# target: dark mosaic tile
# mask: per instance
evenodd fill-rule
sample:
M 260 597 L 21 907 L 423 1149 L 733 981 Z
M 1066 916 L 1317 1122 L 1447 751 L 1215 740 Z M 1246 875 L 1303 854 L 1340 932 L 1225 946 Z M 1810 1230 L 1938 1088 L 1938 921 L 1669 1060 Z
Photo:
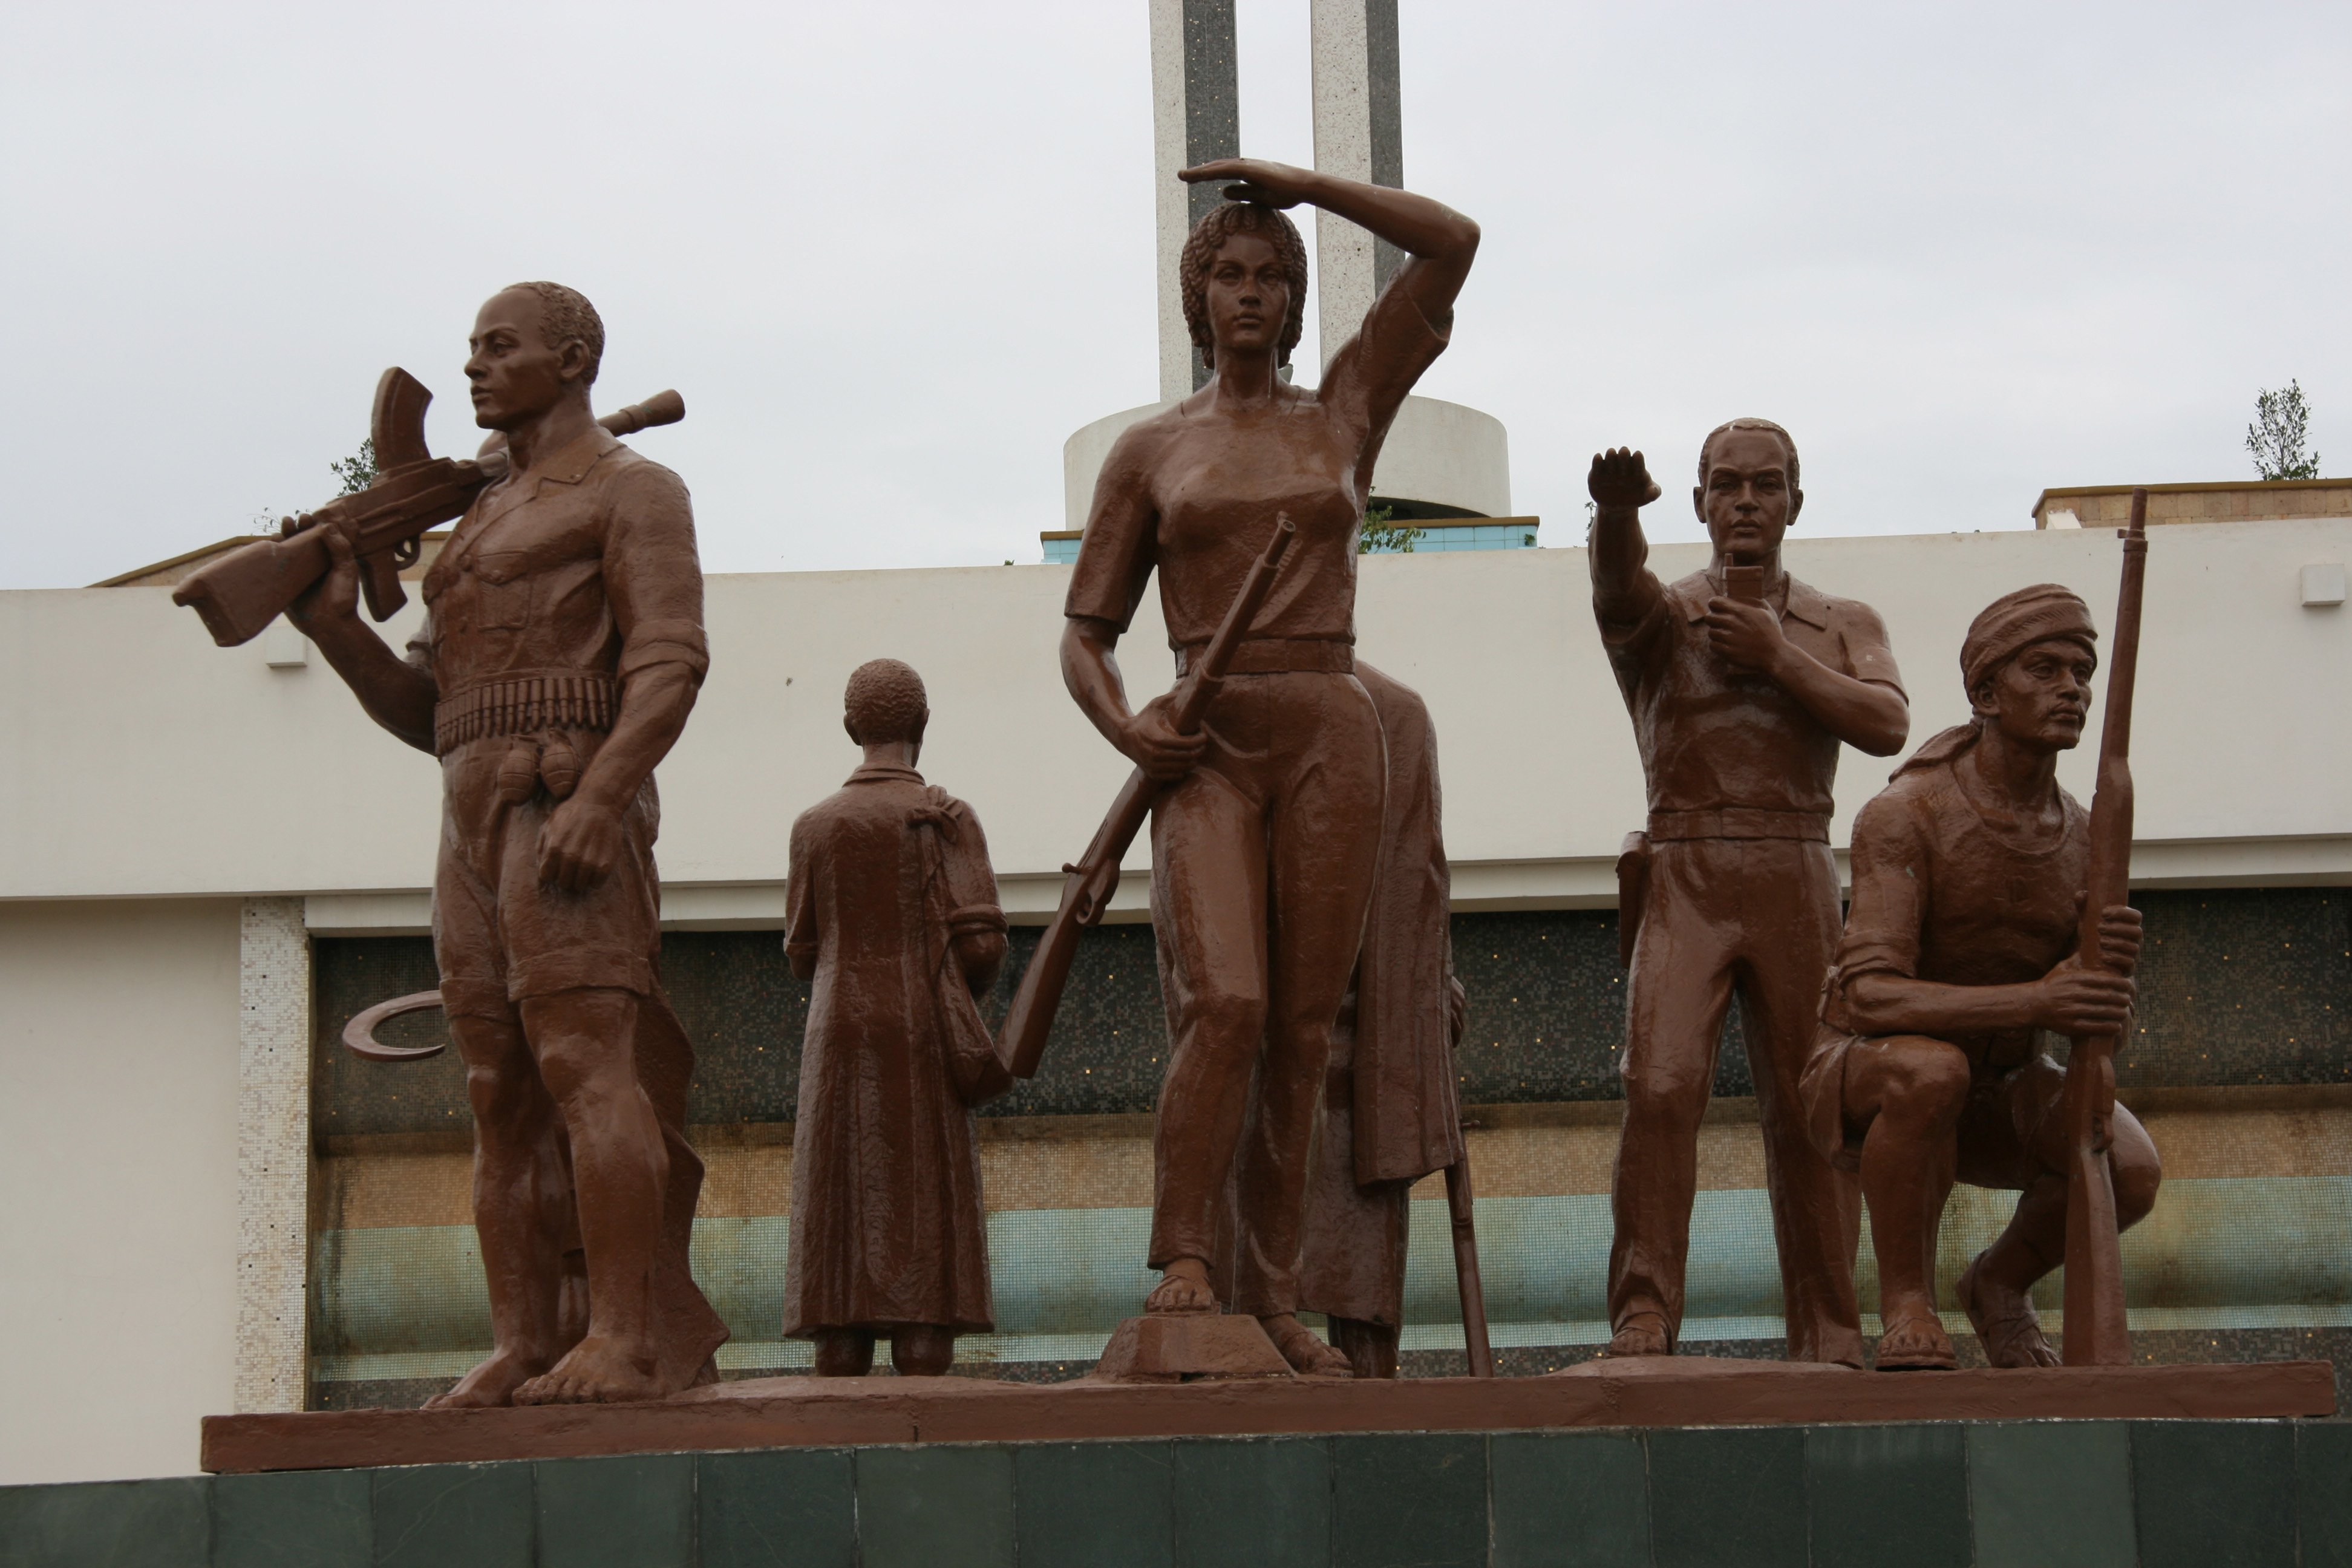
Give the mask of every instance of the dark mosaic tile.
M 1014 1451 L 1017 1554 L 1022 1568 L 1174 1568 L 1176 1558 L 1171 1445 L 1163 1441 L 1021 1445 Z
M 2133 1510 L 2129 1427 L 2121 1422 L 1970 1423 L 1966 1430 L 1971 1515 L 1978 1563 L 1990 1568 L 2013 1564 L 2044 1568 L 2133 1568 L 2138 1558 Z
M 1897 1562 L 1906 1568 L 1968 1568 L 1972 1562 L 1965 1435 L 1959 1426 L 1947 1425 L 1827 1426 L 1809 1429 L 1805 1445 L 1812 1568 L 1874 1568 Z
M 1481 1568 L 1487 1559 L 1487 1468 L 1484 1436 L 1454 1434 L 1385 1434 L 1331 1437 L 1332 1568 Z
M 1493 1568 L 1648 1568 L 1651 1559 L 1645 1461 L 1640 1437 L 1630 1432 L 1498 1433 L 1490 1439 Z
M 436 1058 L 394 1063 L 370 1062 L 352 1056 L 341 1043 L 341 1032 L 353 1016 L 383 1000 L 438 987 L 430 939 L 423 937 L 319 939 L 313 942 L 313 984 L 318 1028 L 312 1056 L 313 1134 L 316 1139 L 361 1134 L 454 1131 L 470 1136 L 471 1119 L 465 1090 L 465 1068 L 453 1046 Z M 408 1047 L 448 1041 L 444 1019 L 438 1012 L 425 1012 L 393 1020 L 377 1036 L 385 1044 Z
M 2118 1083 L 2127 1086 L 2337 1083 L 2352 1080 L 2352 889 L 2273 889 L 2135 891 L 2134 901 L 2146 916 L 2147 943 L 2142 960 L 2137 1034 L 2117 1058 Z
M 1173 1443 L 1173 1500 L 1177 1568 L 1226 1568 L 1244 1562 L 1255 1568 L 1328 1568 L 1331 1560 L 1331 1468 L 1329 1447 L 1325 1439 L 1295 1437 L 1260 1440 L 1194 1440 Z
M 213 1568 L 369 1568 L 373 1562 L 372 1489 L 369 1474 L 362 1469 L 218 1476 L 213 1482 Z
M 650 1455 L 541 1461 L 535 1467 L 538 1542 L 537 1568 L 695 1568 L 695 1460 L 692 1455 Z
M 205 1563 L 209 1532 L 207 1478 L 177 1478 L 138 1481 L 0 1487 L 0 1560 L 10 1568 L 184 1568 Z
M 1658 1429 L 1646 1434 L 1653 1550 L 1656 1568 L 1806 1568 L 1808 1558 L 1804 1429 L 1789 1427 Z
M 984 1115 L 1114 1114 L 1149 1111 L 1155 1107 L 1169 1051 L 1153 928 L 1146 923 L 1100 926 L 1083 933 L 1038 1075 L 982 1110 Z M 994 990 L 982 1002 L 982 1012 L 992 1026 L 1000 1024 L 1043 934 L 1043 927 L 1014 928 L 1008 957 Z
M 457 1464 L 387 1468 L 373 1472 L 373 1524 L 377 1568 L 533 1568 L 535 1525 L 533 1467 L 528 1463 Z
M 856 1481 L 861 1568 L 1013 1568 L 1016 1561 L 1013 1460 L 1011 1447 L 971 1446 L 863 1448 L 856 1453 Z
M 457 1379 L 448 1378 L 366 1380 L 344 1382 L 313 1382 L 307 1408 L 317 1410 L 411 1409 L 420 1408 L 427 1400 L 453 1387 Z
M 2296 1472 L 2298 1540 L 2303 1568 L 2352 1568 L 2352 1425 L 2331 1422 L 2302 1424 L 2297 1433 Z
M 803 1449 L 705 1454 L 698 1458 L 700 1568 L 856 1568 L 856 1520 L 852 1455 L 845 1449 Z
M 2295 1562 L 2295 1467 L 2294 1426 L 2284 1422 L 2153 1421 L 2130 1424 L 2134 1494 L 2142 1568 L 2293 1568 Z

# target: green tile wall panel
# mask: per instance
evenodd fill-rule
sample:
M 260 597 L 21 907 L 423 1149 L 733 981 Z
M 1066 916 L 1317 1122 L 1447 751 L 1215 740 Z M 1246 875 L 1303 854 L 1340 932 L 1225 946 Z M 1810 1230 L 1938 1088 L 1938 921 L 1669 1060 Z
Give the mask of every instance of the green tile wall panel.
M 1014 1449 L 1016 1538 L 1020 1568 L 1174 1568 L 1176 1558 L 1171 1445 L 1163 1441 L 1025 1445 Z
M 425 1466 L 373 1471 L 373 1526 L 377 1568 L 534 1568 L 535 1524 L 533 1467 L 528 1463 Z
M 1809 1557 L 1804 1430 L 1791 1426 L 1716 1429 L 1662 1429 L 1647 1433 L 1653 1552 L 1657 1568 L 1806 1568 Z
M 1187 1440 L 1172 1444 L 1173 1503 L 1177 1568 L 1225 1568 L 1246 1562 L 1259 1568 L 1327 1568 L 1331 1560 L 1331 1464 L 1327 1439 L 1293 1437 L 1247 1440 Z
M 692 1455 L 656 1455 L 543 1461 L 536 1464 L 537 1568 L 695 1568 L 695 1460 Z
M 2131 1424 L 2134 1492 L 2142 1568 L 2295 1568 L 2295 1461 L 2293 1427 L 2283 1422 L 2150 1421 Z
M 697 1458 L 700 1568 L 857 1568 L 856 1518 L 854 1458 L 846 1449 L 801 1449 L 698 1455 Z
M 0 1563 L 8 1568 L 186 1568 L 205 1563 L 210 1532 L 208 1486 L 199 1478 L 152 1480 L 0 1488 Z
M 1406 1434 L 1332 1437 L 1332 1568 L 1481 1568 L 1487 1557 L 1487 1480 L 1485 1436 L 1466 1434 Z
M 2137 1560 L 2129 1427 L 2117 1422 L 1974 1423 L 1966 1427 L 1969 1493 L 1978 1568 L 2131 1568 Z
M 1812 1568 L 1879 1568 L 1885 1563 L 1905 1568 L 1969 1568 L 1972 1559 L 1964 1430 L 1957 1425 L 1818 1426 L 1810 1430 L 1805 1443 Z
M 1494 1568 L 1648 1568 L 1651 1559 L 1645 1458 L 1640 1435 L 1624 1431 L 1496 1434 L 1489 1441 Z
M 860 1449 L 856 1455 L 856 1481 L 861 1568 L 1015 1568 L 1014 1458 L 1007 1446 L 973 1446 Z
M 212 1568 L 371 1568 L 373 1559 L 371 1479 L 363 1470 L 332 1470 L 218 1477 L 212 1483 L 213 1532 Z

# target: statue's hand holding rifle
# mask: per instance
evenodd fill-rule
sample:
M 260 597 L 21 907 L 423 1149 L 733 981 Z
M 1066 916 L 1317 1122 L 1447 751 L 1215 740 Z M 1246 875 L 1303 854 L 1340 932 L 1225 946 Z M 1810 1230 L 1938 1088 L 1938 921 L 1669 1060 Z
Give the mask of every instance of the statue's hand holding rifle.
M 1154 700 L 1119 727 L 1115 739 L 1121 752 L 1138 763 L 1080 861 L 1063 868 L 1068 878 L 1055 917 L 1031 960 L 1003 1023 L 997 1048 L 1007 1068 L 1015 1078 L 1033 1078 L 1038 1067 L 1082 929 L 1099 923 L 1118 886 L 1121 861 L 1162 789 L 1181 778 L 1196 765 L 1206 743 L 1202 720 L 1272 587 L 1285 554 L 1296 536 L 1296 525 L 1281 516 L 1266 546 L 1197 664 L 1188 668 L 1172 691 Z

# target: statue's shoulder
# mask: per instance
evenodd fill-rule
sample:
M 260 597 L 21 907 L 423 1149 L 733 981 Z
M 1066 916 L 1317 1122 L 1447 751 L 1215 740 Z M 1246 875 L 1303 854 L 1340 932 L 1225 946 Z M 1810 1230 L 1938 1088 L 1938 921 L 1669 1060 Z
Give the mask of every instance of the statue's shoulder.
M 1791 575 L 1790 579 L 1792 610 L 1808 604 L 1816 613 L 1812 617 L 1830 628 L 1857 628 L 1874 633 L 1883 639 L 1885 636 L 1885 623 L 1879 613 L 1864 601 L 1828 593 Z

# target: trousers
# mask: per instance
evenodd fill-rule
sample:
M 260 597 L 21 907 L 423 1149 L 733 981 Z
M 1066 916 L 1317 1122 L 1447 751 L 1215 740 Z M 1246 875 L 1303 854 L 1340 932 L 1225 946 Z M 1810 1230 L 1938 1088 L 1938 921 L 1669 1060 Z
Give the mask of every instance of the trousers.
M 1385 789 L 1383 733 L 1370 697 L 1351 673 L 1295 671 L 1233 676 L 1208 710 L 1204 759 L 1154 805 L 1152 910 L 1171 1052 L 1157 1110 L 1151 1266 L 1218 1258 L 1219 1215 L 1232 1192 L 1237 1226 L 1228 1305 L 1260 1317 L 1296 1311 L 1302 1217 L 1333 1027 L 1356 961 L 1375 878 Z
M 1621 1066 L 1627 1104 L 1612 1189 L 1614 1232 L 1608 1280 L 1612 1329 L 1643 1313 L 1663 1319 L 1670 1341 L 1680 1337 L 1696 1173 L 1697 1137 L 1713 1083 L 1720 1033 L 1735 988 L 1742 1004 L 1745 1037 L 1759 1101 L 1766 1176 L 1782 1283 L 1790 1360 L 1863 1364 L 1853 1266 L 1861 1210 L 1856 1179 L 1832 1168 L 1810 1139 L 1800 1082 L 1816 1035 L 1822 989 L 1841 934 L 1839 883 L 1828 845 L 1789 838 L 1667 839 L 1654 844 L 1629 984 L 1627 1042 Z

